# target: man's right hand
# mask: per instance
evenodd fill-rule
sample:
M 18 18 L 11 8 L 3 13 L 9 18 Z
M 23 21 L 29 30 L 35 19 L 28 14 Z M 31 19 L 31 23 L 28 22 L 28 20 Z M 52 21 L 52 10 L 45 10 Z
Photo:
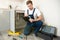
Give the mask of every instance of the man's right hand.
M 31 18 L 28 20 L 32 23 L 34 20 Z

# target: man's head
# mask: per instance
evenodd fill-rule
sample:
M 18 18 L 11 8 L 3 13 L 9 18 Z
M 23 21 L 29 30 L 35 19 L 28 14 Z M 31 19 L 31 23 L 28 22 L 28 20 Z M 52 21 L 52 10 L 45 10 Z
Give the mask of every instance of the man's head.
M 29 9 L 32 10 L 33 9 L 33 5 L 32 1 L 27 1 L 26 3 Z

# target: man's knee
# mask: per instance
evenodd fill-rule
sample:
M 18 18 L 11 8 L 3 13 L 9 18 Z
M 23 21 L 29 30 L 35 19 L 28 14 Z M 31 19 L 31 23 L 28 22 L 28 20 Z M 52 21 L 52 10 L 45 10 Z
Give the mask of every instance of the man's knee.
M 24 31 L 24 35 L 29 35 L 29 31 Z
M 31 29 L 31 27 L 27 25 L 24 29 L 24 34 L 27 35 L 30 33 Z

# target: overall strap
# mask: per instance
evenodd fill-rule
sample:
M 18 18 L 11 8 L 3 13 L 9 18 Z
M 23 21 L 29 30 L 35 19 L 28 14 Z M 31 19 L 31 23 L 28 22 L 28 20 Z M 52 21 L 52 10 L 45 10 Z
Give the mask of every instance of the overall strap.
M 32 14 L 33 15 L 34 15 L 35 9 L 35 7 Z
M 27 14 L 29 14 L 29 10 L 27 8 Z

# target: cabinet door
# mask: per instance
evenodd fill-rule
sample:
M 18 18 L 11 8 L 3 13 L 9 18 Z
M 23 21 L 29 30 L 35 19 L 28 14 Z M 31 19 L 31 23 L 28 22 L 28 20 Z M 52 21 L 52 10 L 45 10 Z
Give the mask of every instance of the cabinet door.
M 15 13 L 15 27 L 16 31 L 22 30 L 25 26 L 26 24 L 25 20 L 23 19 L 24 13 Z

